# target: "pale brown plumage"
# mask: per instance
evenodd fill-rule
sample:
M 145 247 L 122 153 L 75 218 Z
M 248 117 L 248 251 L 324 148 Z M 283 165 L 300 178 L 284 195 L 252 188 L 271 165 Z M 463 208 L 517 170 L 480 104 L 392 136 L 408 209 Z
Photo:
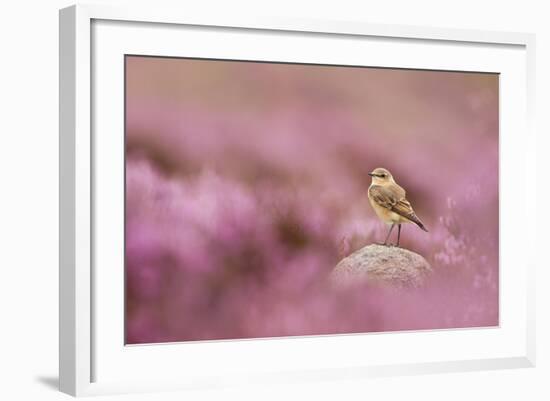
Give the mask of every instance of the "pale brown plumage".
M 368 197 L 371 205 L 379 218 L 384 222 L 392 225 L 384 242 L 386 244 L 393 228 L 397 223 L 398 229 L 397 246 L 399 243 L 402 223 L 414 223 L 424 231 L 428 231 L 424 225 L 415 213 L 410 203 L 406 198 L 406 191 L 396 183 L 389 171 L 383 168 L 378 168 L 369 174 L 373 179 L 368 191 Z
M 396 184 L 384 186 L 378 185 L 371 185 L 369 188 L 369 198 L 378 205 L 407 219 L 416 224 L 425 231 L 428 231 L 415 213 L 410 203 L 406 198 L 406 192 L 403 188 Z

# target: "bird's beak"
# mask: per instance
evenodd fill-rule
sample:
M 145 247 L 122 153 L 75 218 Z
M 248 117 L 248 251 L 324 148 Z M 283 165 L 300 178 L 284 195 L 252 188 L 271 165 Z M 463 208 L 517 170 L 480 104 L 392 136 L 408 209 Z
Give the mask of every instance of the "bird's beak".
M 376 176 L 371 172 L 369 172 L 368 175 L 372 177 Z

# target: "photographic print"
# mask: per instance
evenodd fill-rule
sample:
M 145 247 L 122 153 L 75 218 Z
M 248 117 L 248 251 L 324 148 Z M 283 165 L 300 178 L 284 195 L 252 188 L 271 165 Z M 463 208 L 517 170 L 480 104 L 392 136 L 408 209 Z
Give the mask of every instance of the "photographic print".
M 132 344 L 447 329 L 499 326 L 499 75 L 490 73 L 419 70 L 349 66 L 141 56 L 126 55 L 125 68 L 125 343 Z

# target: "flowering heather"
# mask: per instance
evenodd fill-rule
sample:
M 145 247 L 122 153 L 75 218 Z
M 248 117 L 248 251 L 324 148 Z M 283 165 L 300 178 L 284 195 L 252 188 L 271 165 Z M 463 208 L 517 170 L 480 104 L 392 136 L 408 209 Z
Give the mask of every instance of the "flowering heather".
M 126 343 L 139 343 L 489 326 L 498 325 L 498 215 L 498 76 L 489 74 L 438 72 L 128 57 L 126 105 Z M 372 242 L 382 241 L 387 229 L 378 220 L 367 202 L 368 172 L 381 165 L 390 169 L 430 232 L 426 233 L 411 225 L 404 225 L 401 245 L 425 256 L 435 271 L 421 289 L 398 289 L 360 285 L 344 291 L 331 285 L 327 276 L 342 257 Z

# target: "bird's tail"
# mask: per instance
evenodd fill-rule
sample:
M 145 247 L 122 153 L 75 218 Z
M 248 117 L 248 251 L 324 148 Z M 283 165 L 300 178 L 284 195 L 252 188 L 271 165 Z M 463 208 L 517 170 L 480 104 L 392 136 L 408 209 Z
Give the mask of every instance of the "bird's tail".
M 428 230 L 424 225 L 420 219 L 413 213 L 410 217 L 411 220 L 420 228 L 426 232 L 428 232 Z
M 418 222 L 415 222 L 418 226 L 420 228 L 426 232 L 428 232 L 428 230 L 420 220 L 416 221 Z

